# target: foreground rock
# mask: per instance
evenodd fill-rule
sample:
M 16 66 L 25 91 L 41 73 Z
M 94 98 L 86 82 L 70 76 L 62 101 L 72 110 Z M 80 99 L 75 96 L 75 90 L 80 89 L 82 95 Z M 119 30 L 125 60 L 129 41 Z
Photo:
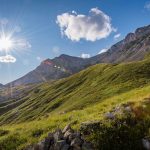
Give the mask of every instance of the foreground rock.
M 70 125 L 67 125 L 63 130 L 59 129 L 58 129 L 53 133 L 49 133 L 47 137 L 42 141 L 32 146 L 28 146 L 25 150 L 94 150 L 94 149 L 91 143 L 88 143 L 83 137 L 81 133 L 76 131 L 72 129 Z

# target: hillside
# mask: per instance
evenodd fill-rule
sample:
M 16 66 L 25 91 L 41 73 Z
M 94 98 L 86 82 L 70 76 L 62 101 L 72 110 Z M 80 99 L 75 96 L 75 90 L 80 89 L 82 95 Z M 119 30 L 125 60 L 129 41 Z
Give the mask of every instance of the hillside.
M 59 113 L 57 112 L 52 114 L 47 114 L 42 117 L 38 118 L 38 117 L 33 121 L 28 121 L 19 124 L 14 122 L 14 124 L 8 124 L 0 127 L 0 148 L 5 150 L 9 150 L 13 149 L 16 150 L 20 150 L 24 149 L 28 146 L 38 142 L 42 140 L 47 136 L 49 132 L 53 132 L 57 128 L 64 128 L 66 125 L 71 123 L 75 129 L 79 129 L 81 122 L 88 122 L 92 124 L 93 121 L 103 121 L 109 125 L 100 129 L 96 125 L 97 129 L 92 130 L 97 133 L 92 133 L 89 140 L 95 142 L 98 147 L 100 146 L 104 149 L 109 149 L 111 145 L 111 149 L 116 150 L 116 147 L 122 146 L 121 143 L 116 144 L 117 140 L 116 136 L 120 137 L 120 142 L 123 142 L 123 146 L 125 146 L 120 149 L 127 150 L 131 150 L 134 148 L 138 149 L 141 144 L 141 140 L 146 136 L 150 136 L 147 130 L 150 126 L 145 116 L 150 115 L 149 109 L 150 107 L 149 99 L 150 95 L 149 93 L 150 89 L 150 85 L 138 88 L 124 93 L 113 96 L 100 102 L 90 106 L 84 109 L 63 113 Z M 123 122 L 123 126 L 119 123 L 117 129 L 114 120 L 105 120 L 105 115 L 108 112 L 112 112 L 113 108 L 117 108 L 118 110 L 118 106 L 124 105 L 125 106 L 129 106 L 128 103 L 132 104 L 136 112 L 141 115 L 142 119 L 138 118 L 138 124 L 133 126 L 134 117 L 132 119 L 123 116 L 122 120 Z M 131 119 L 131 125 L 129 127 L 124 123 L 126 122 L 130 123 Z M 112 128 L 110 125 L 112 121 Z M 125 136 L 127 138 L 122 138 Z M 144 150 L 144 148 L 141 149 Z M 149 122 L 150 124 L 150 119 Z M 102 127 L 102 123 L 101 126 Z
M 148 85 L 149 85 L 150 81 L 150 62 L 149 57 L 144 60 L 139 62 L 119 64 L 100 64 L 93 66 L 74 75 L 68 78 L 53 82 L 49 83 L 40 84 L 28 91 L 16 101 L 11 101 L 6 103 L 1 106 L 0 111 L 1 115 L 0 120 L 1 124 L 13 122 L 19 122 L 36 119 L 48 113 L 61 113 L 68 112 L 73 110 L 82 109 L 92 104 L 93 105 L 101 102 L 108 98 L 119 94 L 128 92 L 128 91 Z
M 30 72 L 24 76 L 6 85 L 7 86 L 13 86 L 24 85 L 32 83 L 36 83 L 45 82 L 51 80 L 61 79 L 62 78 L 67 77 L 84 69 L 92 65 L 98 64 L 101 63 L 114 63 L 129 62 L 141 60 L 150 52 L 150 25 L 148 26 L 147 26 L 136 29 L 135 33 L 129 33 L 124 39 L 119 42 L 115 44 L 106 52 L 87 59 L 80 58 L 62 54 L 62 55 L 53 59 L 47 59 L 42 62 L 41 63 L 36 69 Z

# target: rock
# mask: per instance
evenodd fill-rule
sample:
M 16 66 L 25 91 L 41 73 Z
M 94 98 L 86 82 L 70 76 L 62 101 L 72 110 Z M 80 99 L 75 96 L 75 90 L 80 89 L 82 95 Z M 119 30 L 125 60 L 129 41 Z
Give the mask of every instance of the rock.
M 70 129 L 66 131 L 64 135 L 64 138 L 67 139 L 68 139 L 70 135 L 74 133 L 74 130 L 72 129 Z
M 85 134 L 83 135 L 88 135 L 94 130 L 99 128 L 100 126 L 100 121 L 90 121 L 92 122 L 89 121 L 87 122 L 85 122 L 81 123 L 81 125 L 80 129 L 81 133 Z
M 61 130 L 59 129 L 57 130 L 56 131 L 53 136 L 54 137 L 54 141 L 64 140 L 63 139 L 63 134 Z
M 49 150 L 50 146 L 54 143 L 54 139 L 49 138 L 51 137 L 46 137 L 44 141 L 44 150 Z
M 61 149 L 62 150 L 70 150 L 70 148 L 69 144 L 65 144 Z
M 150 150 L 150 139 L 146 138 L 143 138 L 142 141 L 143 146 L 146 150 Z
M 63 147 L 67 144 L 65 140 L 59 140 L 61 141 L 57 141 L 54 145 L 54 150 L 61 150 L 62 148 Z
M 84 142 L 82 145 L 82 150 L 94 150 L 94 149 L 91 143 L 87 142 Z
M 83 140 L 80 138 L 77 137 L 72 140 L 70 145 L 74 148 L 76 148 L 78 150 L 79 149 L 80 150 L 83 143 Z
M 81 133 L 79 132 L 75 132 L 77 133 L 73 133 L 69 135 L 68 141 L 71 142 L 74 138 L 78 137 L 79 139 L 81 137 Z
M 64 128 L 62 132 L 63 134 L 67 131 L 71 129 L 70 123 L 69 125 L 68 125 Z
M 58 129 L 53 133 L 49 133 L 47 137 L 42 141 L 34 145 L 27 146 L 25 150 L 83 150 L 93 150 L 91 144 L 84 141 L 82 136 L 81 133 L 76 131 L 76 132 L 72 129 L 70 125 L 67 125 L 62 132 L 62 130 Z M 89 128 L 93 127 L 97 128 L 99 126 L 100 122 L 96 122 L 96 121 L 94 122 L 87 122 L 82 124 L 84 127 L 88 127 Z
M 132 108 L 129 106 L 128 106 L 124 108 L 125 111 L 130 113 L 131 111 L 132 113 Z
M 115 119 L 115 117 L 114 113 L 110 112 L 106 112 L 108 113 L 105 113 L 105 118 L 108 119 Z
M 34 150 L 34 147 L 32 145 L 30 145 L 28 146 L 23 150 Z
M 134 33 L 129 33 L 125 38 L 124 42 L 125 40 L 125 44 L 129 43 L 136 40 L 136 37 Z

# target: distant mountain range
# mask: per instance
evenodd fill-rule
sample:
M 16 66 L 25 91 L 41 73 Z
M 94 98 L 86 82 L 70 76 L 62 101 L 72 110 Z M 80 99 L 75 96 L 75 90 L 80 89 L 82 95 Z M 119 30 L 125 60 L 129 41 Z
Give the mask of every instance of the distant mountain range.
M 53 59 L 47 59 L 42 62 L 41 63 L 36 69 L 30 72 L 24 76 L 4 86 L 12 86 L 23 85 L 33 83 L 37 83 L 44 82 L 49 80 L 53 80 L 60 79 L 66 77 L 67 77 L 84 69 L 92 65 L 100 63 L 113 63 L 128 62 L 142 60 L 150 51 L 150 25 L 148 26 L 142 27 L 137 29 L 134 33 L 130 33 L 121 41 L 112 46 L 108 51 L 90 58 L 86 59 L 81 58 L 79 57 L 75 57 L 63 54 Z

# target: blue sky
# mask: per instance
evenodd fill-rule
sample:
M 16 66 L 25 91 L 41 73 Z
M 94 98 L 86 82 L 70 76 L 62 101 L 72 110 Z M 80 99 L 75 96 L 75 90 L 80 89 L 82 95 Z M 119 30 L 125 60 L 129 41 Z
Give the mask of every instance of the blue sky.
M 22 76 L 32 70 L 39 65 L 42 60 L 48 58 L 53 58 L 62 54 L 66 54 L 76 56 L 93 56 L 99 53 L 100 50 L 109 48 L 111 45 L 124 38 L 127 33 L 132 32 L 137 28 L 143 26 L 150 24 L 150 1 L 144 0 L 82 0 L 84 1 L 78 0 L 29 0 L 0 0 L 0 22 L 1 26 L 0 30 L 4 30 L 9 36 L 9 32 L 14 31 L 12 37 L 11 35 L 11 40 L 17 40 L 17 44 L 8 50 L 0 50 L 0 83 L 4 84 L 9 82 Z M 96 22 L 98 26 L 93 29 L 92 21 L 93 21 L 97 18 Z M 90 20 L 85 27 L 84 21 L 87 21 L 90 16 Z M 93 13 L 98 14 L 93 19 Z M 80 34 L 75 33 L 72 31 L 79 31 Z M 66 13 L 67 19 L 62 15 Z M 10 60 L 10 62 L 4 61 L 5 59 Z M 57 20 L 59 15 L 61 20 Z M 82 31 L 80 28 L 79 24 L 81 24 Z M 60 31 L 62 28 L 63 36 Z M 108 24 L 108 28 L 104 26 Z M 76 28 L 75 30 L 72 28 Z M 0 47 L 1 49 L 1 42 Z

